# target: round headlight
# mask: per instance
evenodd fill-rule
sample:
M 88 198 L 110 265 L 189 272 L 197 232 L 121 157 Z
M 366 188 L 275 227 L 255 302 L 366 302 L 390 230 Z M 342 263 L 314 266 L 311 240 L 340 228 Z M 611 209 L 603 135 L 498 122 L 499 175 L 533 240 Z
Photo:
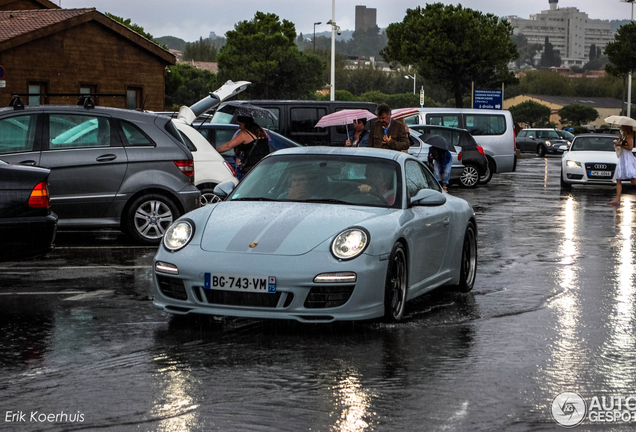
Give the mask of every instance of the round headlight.
M 343 231 L 335 237 L 331 246 L 331 250 L 334 256 L 339 259 L 346 260 L 354 258 L 363 252 L 369 242 L 369 235 L 366 230 L 359 228 L 351 228 Z
M 176 251 L 186 246 L 192 237 L 194 231 L 193 224 L 185 220 L 178 221 L 170 226 L 163 237 L 164 246 L 171 251 Z

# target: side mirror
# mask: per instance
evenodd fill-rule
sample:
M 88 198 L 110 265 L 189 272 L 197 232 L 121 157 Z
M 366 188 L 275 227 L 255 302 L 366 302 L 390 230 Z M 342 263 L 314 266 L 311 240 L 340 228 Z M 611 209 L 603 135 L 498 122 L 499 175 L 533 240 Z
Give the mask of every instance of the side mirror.
M 220 198 L 224 199 L 231 194 L 235 186 L 233 182 L 227 181 L 229 182 L 224 182 L 219 184 L 213 189 L 213 193 L 220 197 Z
M 418 191 L 416 195 L 410 199 L 410 204 L 417 206 L 440 206 L 446 203 L 447 199 L 445 194 L 431 189 L 423 189 Z
M 527 137 L 532 140 L 534 140 L 534 136 L 530 135 Z

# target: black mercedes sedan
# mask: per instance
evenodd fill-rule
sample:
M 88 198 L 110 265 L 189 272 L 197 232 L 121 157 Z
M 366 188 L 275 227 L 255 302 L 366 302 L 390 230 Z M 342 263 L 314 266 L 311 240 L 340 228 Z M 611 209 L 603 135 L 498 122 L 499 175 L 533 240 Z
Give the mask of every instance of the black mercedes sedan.
M 48 186 L 49 169 L 43 168 L 9 164 L 0 159 L 0 261 L 8 261 L 37 256 L 53 250 L 53 244 L 56 234 L 58 216 L 50 210 L 50 200 Z

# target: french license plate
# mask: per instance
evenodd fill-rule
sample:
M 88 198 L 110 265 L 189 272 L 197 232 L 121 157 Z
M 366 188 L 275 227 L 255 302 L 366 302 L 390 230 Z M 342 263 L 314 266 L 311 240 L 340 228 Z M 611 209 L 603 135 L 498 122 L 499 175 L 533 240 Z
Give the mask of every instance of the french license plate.
M 263 293 L 276 293 L 276 277 L 272 276 L 248 276 L 204 273 L 204 289 L 213 289 L 242 292 Z
M 612 176 L 612 172 L 610 171 L 589 171 L 589 177 L 610 177 Z

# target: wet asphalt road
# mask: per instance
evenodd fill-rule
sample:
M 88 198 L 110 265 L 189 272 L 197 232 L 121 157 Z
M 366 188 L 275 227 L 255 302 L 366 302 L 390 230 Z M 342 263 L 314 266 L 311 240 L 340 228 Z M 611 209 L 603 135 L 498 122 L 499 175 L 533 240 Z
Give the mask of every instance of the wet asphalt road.
M 620 209 L 609 206 L 613 188 L 585 188 L 562 194 L 559 189 L 559 158 L 521 158 L 516 172 L 496 175 L 490 183 L 472 191 L 451 187 L 451 193 L 466 198 L 476 209 L 479 227 L 479 265 L 475 288 L 468 296 L 442 290 L 410 302 L 403 324 L 357 323 L 318 325 L 239 319 L 176 319 L 152 306 L 150 264 L 155 250 L 131 245 L 117 232 L 59 232 L 56 250 L 44 259 L 0 263 L 0 430 L 15 431 L 131 430 L 140 431 L 430 431 L 563 430 L 552 418 L 553 399 L 563 391 L 580 394 L 589 409 L 572 403 L 556 405 L 565 410 L 564 422 L 583 411 L 583 421 L 576 430 L 634 430 L 636 421 L 599 421 L 598 411 L 609 411 L 609 398 L 636 397 L 636 287 L 634 279 L 634 225 L 636 218 L 636 190 L 627 189 Z M 636 398 L 620 409 L 629 416 L 636 411 Z M 595 411 L 594 398 L 606 397 L 606 407 Z

